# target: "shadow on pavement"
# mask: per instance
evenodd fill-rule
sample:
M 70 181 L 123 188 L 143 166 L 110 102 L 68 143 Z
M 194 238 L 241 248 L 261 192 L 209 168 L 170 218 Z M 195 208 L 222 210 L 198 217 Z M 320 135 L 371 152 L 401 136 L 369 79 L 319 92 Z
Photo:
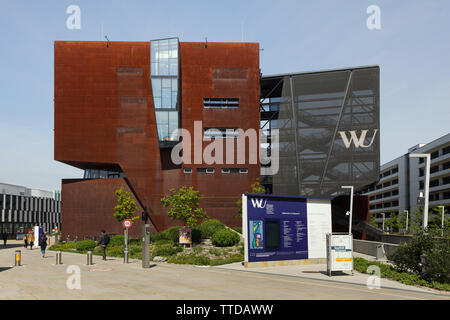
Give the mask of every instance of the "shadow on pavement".
M 12 267 L 0 267 L 0 272 L 8 270 L 14 268 Z
M 2 243 L 0 246 L 0 250 L 5 249 L 16 248 L 20 247 L 24 249 L 25 251 L 25 248 L 23 244 L 17 243 L 19 244 L 7 244 L 6 248 L 5 245 L 4 247 Z

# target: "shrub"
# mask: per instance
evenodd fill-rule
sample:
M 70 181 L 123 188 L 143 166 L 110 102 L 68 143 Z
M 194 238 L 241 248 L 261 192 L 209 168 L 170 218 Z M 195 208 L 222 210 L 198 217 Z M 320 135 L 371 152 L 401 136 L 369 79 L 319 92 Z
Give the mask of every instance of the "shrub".
M 232 229 L 237 232 L 241 234 L 242 234 L 242 227 L 233 227 Z
M 110 241 L 109 245 L 112 246 L 123 246 L 124 244 L 124 235 L 115 235 L 110 237 Z
M 393 262 L 397 270 L 403 272 L 409 272 L 420 273 L 421 269 L 419 266 L 420 260 L 421 262 L 420 256 L 434 247 L 433 238 L 429 235 L 423 233 L 413 237 L 410 242 L 401 245 L 392 255 L 388 256 L 389 260 Z
M 426 252 L 427 256 L 427 262 L 426 271 L 430 278 L 433 280 L 444 283 L 450 283 L 450 246 L 445 243 L 438 243 L 434 248 Z
M 166 257 L 175 255 L 179 252 L 183 252 L 183 248 L 179 246 L 173 247 L 175 246 L 168 245 L 164 245 L 162 246 L 156 247 L 153 252 L 153 256 L 166 256 Z
M 195 243 L 200 243 L 203 237 L 202 238 L 202 233 L 200 229 L 198 227 L 194 227 L 193 229 L 192 227 L 192 242 Z
M 79 251 L 83 252 L 86 251 L 92 251 L 97 245 L 97 243 L 95 241 L 91 240 L 85 240 L 78 242 L 76 246 L 76 250 Z
M 225 225 L 218 220 L 214 219 L 210 219 L 206 220 L 196 228 L 200 230 L 202 238 L 211 238 L 214 233 L 219 230 L 225 228 Z
M 232 231 L 227 229 L 220 229 L 215 232 L 211 238 L 212 243 L 216 246 L 223 247 L 237 245 L 235 244 L 239 243 L 240 239 L 239 235 Z

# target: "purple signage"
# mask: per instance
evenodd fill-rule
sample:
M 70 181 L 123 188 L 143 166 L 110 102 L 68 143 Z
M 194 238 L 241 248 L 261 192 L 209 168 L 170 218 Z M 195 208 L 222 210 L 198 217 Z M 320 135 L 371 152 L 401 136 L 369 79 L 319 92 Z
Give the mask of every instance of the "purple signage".
M 248 262 L 304 259 L 308 259 L 307 211 L 306 198 L 296 197 L 282 197 L 263 195 L 256 195 L 248 194 L 247 197 L 248 258 Z

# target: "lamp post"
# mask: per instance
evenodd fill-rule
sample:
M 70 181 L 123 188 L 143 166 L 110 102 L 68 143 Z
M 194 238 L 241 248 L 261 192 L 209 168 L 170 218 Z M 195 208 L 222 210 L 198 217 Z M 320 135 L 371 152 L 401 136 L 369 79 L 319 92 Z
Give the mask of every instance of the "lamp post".
M 444 213 L 445 209 L 444 211 L 445 207 L 443 206 L 439 206 L 437 207 L 441 208 L 442 217 L 441 228 L 441 236 L 443 236 L 444 228 Z
M 351 235 L 352 223 L 352 217 L 353 199 L 353 193 L 354 187 L 352 186 L 342 186 L 342 188 L 346 188 L 351 190 L 350 202 L 350 206 L 349 227 L 349 235 Z
M 385 223 L 385 213 L 381 213 L 382 217 L 382 230 L 384 234 L 384 231 L 385 227 L 384 229 Z
M 431 159 L 430 154 L 409 154 L 410 159 L 411 158 L 425 158 L 425 173 L 424 194 L 424 199 L 423 220 L 423 227 L 424 231 L 427 227 L 428 223 L 429 191 L 430 169 L 430 163 Z
M 404 211 L 406 214 L 406 234 L 408 231 L 408 221 L 409 211 L 408 210 L 404 210 Z

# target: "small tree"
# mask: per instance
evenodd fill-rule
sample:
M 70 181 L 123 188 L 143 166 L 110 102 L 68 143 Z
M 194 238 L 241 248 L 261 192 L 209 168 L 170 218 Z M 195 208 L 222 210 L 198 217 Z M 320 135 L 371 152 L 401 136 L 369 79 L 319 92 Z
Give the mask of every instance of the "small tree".
M 259 178 L 257 178 L 255 182 L 251 185 L 251 192 L 249 193 L 256 194 L 266 194 L 266 191 L 264 187 L 260 185 Z M 238 205 L 238 217 L 241 218 L 242 218 L 242 197 L 241 197 L 237 200 L 236 204 Z
M 168 216 L 173 219 L 182 221 L 185 226 L 193 227 L 198 224 L 199 220 L 203 219 L 208 218 L 207 214 L 199 205 L 199 200 L 204 197 L 198 192 L 191 187 L 182 186 L 177 192 L 173 187 L 169 190 L 171 194 L 160 199 L 164 207 L 170 207 L 168 212 Z
M 131 192 L 125 192 L 122 187 L 114 192 L 116 193 L 118 204 L 114 209 L 114 216 L 120 223 L 127 219 L 131 220 L 133 222 L 140 217 L 134 215 L 138 208 L 133 197 Z

